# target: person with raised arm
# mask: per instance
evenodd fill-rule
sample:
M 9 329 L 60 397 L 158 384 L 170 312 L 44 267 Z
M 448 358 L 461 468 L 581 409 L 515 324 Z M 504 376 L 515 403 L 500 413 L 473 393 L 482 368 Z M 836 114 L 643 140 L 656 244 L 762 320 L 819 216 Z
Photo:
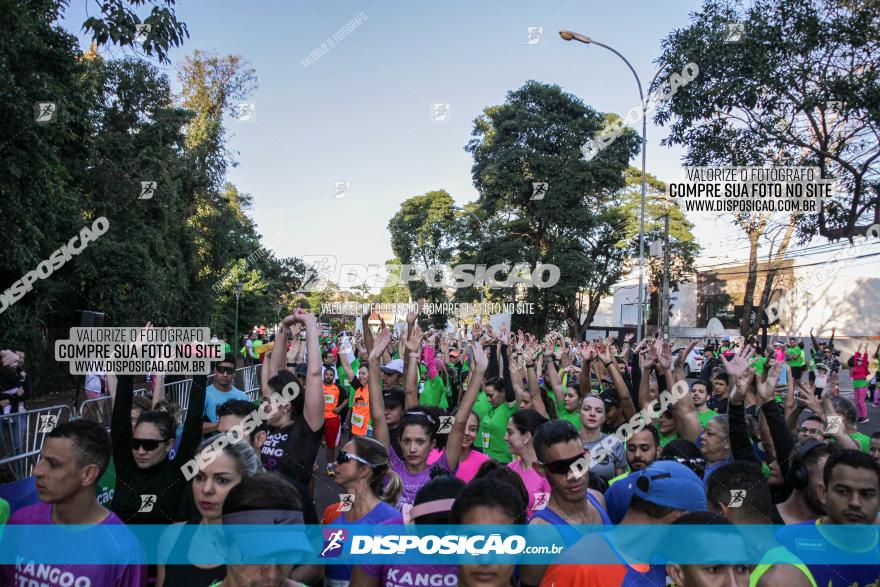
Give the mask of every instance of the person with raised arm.
M 291 401 L 280 403 L 277 410 L 268 420 L 269 430 L 261 450 L 261 460 L 268 471 L 278 471 L 308 487 L 312 480 L 314 463 L 320 446 L 324 421 L 324 398 L 321 365 L 321 357 L 317 324 L 314 314 L 299 308 L 283 320 L 278 348 L 283 349 L 286 344 L 286 331 L 295 323 L 302 323 L 307 333 L 307 370 L 305 390 L 300 389 L 294 375 L 285 369 L 283 351 L 270 358 L 270 377 L 261 390 L 263 401 L 278 401 L 273 396 L 295 395 Z
M 439 424 L 433 416 L 421 413 L 408 413 L 403 418 L 400 425 L 400 443 L 402 454 L 398 455 L 394 449 L 389 454 L 391 468 L 402 480 L 404 488 L 396 506 L 407 521 L 409 511 L 413 505 L 416 493 L 429 481 L 431 468 L 427 466 L 427 459 L 436 442 L 435 438 Z M 374 339 L 374 347 L 369 356 L 369 374 L 370 406 L 375 438 L 385 446 L 391 446 L 390 432 L 384 417 L 384 399 L 379 387 L 379 367 L 382 354 L 390 342 L 390 334 L 387 329 L 382 329 Z M 444 453 L 435 465 L 454 473 L 458 465 L 467 419 L 466 412 L 462 412 L 452 426 Z M 418 353 L 410 355 L 409 361 L 418 361 Z M 478 382 L 482 377 L 474 377 Z
M 193 459 L 202 436 L 202 416 L 206 399 L 206 375 L 193 376 L 189 407 L 177 451 L 173 459 L 167 458 L 175 442 L 176 422 L 169 413 L 158 410 L 145 411 L 139 415 L 135 426 L 131 427 L 131 414 L 133 399 L 133 376 L 118 376 L 111 426 L 114 465 L 116 470 L 116 487 L 110 509 L 128 524 L 167 524 L 180 521 L 179 506 L 187 485 L 183 465 Z

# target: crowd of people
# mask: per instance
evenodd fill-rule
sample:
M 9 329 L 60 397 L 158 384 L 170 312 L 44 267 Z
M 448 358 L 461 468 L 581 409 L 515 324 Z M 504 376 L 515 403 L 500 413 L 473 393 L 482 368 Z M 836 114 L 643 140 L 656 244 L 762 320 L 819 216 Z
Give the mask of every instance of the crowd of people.
M 855 402 L 840 394 L 838 374 L 842 366 L 832 342 L 812 339 L 808 358 L 798 340 L 761 346 L 756 339 L 703 345 L 703 368 L 687 377 L 685 363 L 700 340 L 674 353 L 671 343 L 657 338 L 577 341 L 553 332 L 544 337 L 478 324 L 454 332 L 421 330 L 412 312 L 404 329 L 370 331 L 365 314 L 361 331 L 322 339 L 315 315 L 300 309 L 284 319 L 271 346 L 262 352 L 261 402 L 255 403 L 232 383 L 237 361 L 231 353 L 214 365 L 214 380 L 195 376 L 185 410 L 162 398 L 162 376 L 156 376 L 151 400 L 135 395 L 133 377 L 108 375 L 105 385 L 114 402 L 111 430 L 84 419 L 57 425 L 48 435 L 33 473 L 41 503 L 14 511 L 8 524 L 165 524 L 159 556 L 175 564 L 80 565 L 59 570 L 54 581 L 40 565 L 22 563 L 0 570 L 3 585 L 78 585 L 224 587 L 312 585 L 401 587 L 415 585 L 518 586 L 717 585 L 862 586 L 880 584 L 880 535 L 873 527 L 880 511 L 880 432 L 868 437 L 857 430 L 867 419 L 866 402 L 876 391 L 870 383 L 868 348 L 861 346 L 849 362 Z M 272 544 L 278 564 L 180 565 L 210 545 L 198 537 L 215 525 L 265 522 L 355 528 L 394 524 L 527 524 L 553 527 L 566 551 L 545 565 L 433 564 L 291 564 L 284 559 L 302 545 Z M 706 561 L 702 564 L 656 564 L 627 556 L 628 545 L 583 532 L 583 526 L 680 525 L 777 525 L 780 531 L 768 535 L 760 564 Z M 862 557 L 866 564 L 803 564 L 804 532 L 835 554 Z M 316 511 L 315 483 L 333 484 L 345 499 Z M 253 422 L 256 409 L 266 416 L 240 439 L 216 449 L 216 438 Z M 640 548 L 668 549 L 660 528 L 640 535 Z M 20 358 L 3 350 L 4 376 L 20 375 Z M 211 452 L 190 480 L 183 464 Z M 109 482 L 116 489 L 106 506 L 96 498 Z M 582 564 L 585 553 L 617 564 Z M 289 402 L 281 399 L 290 388 L 300 390 Z M 327 469 L 317 466 L 322 446 Z

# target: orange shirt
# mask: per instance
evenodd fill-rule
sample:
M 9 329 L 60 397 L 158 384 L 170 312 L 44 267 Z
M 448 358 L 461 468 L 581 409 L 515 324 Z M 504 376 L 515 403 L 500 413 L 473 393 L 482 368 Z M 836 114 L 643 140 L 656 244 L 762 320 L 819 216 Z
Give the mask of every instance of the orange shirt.
M 323 388 L 325 407 L 325 413 L 324 415 L 325 419 L 331 419 L 340 417 L 333 410 L 337 407 L 341 392 L 338 386 L 335 384 L 323 384 Z
M 366 436 L 370 421 L 369 390 L 365 385 L 355 391 L 354 400 L 351 410 L 351 427 L 353 435 L 362 436 Z

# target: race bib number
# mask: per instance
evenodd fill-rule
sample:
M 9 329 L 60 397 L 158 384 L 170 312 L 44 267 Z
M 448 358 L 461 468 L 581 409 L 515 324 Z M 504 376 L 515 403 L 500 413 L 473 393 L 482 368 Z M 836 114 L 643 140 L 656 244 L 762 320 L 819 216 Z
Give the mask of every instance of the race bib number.
M 353 427 L 362 427 L 364 424 L 365 419 L 363 415 L 361 414 L 353 414 L 352 417 L 352 423 Z
M 410 512 L 413 508 L 413 504 L 406 503 L 402 505 L 402 516 L 405 524 L 409 524 L 411 521 L 410 516 Z
M 485 432 L 482 434 L 482 438 L 483 448 L 487 448 L 489 447 L 490 437 L 490 433 Z
M 825 374 L 817 371 L 815 383 L 815 387 L 819 388 L 823 388 L 827 385 L 828 376 Z
M 325 393 L 324 396 L 325 400 L 325 404 L 330 405 L 334 405 L 335 403 L 335 396 L 332 394 Z

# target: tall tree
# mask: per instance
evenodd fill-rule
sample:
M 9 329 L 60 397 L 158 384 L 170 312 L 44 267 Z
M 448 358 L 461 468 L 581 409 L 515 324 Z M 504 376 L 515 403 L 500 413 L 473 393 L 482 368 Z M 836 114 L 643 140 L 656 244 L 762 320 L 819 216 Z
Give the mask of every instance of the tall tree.
M 392 250 L 403 265 L 411 265 L 423 271 L 435 266 L 451 264 L 456 254 L 454 199 L 443 189 L 428 192 L 422 195 L 414 196 L 403 202 L 400 209 L 389 222 Z M 406 282 L 413 299 L 423 298 L 431 302 L 445 302 L 447 298 L 446 291 L 441 287 L 429 287 L 425 280 Z M 438 313 L 432 315 L 431 322 L 436 327 L 445 326 L 446 316 Z
M 629 159 L 637 152 L 639 140 L 629 128 L 590 161 L 584 159 L 580 148 L 611 121 L 557 86 L 529 80 L 522 88 L 509 92 L 504 104 L 487 108 L 475 121 L 471 140 L 465 149 L 474 156 L 472 175 L 480 196 L 476 203 L 479 216 L 490 219 L 480 247 L 473 255 L 474 263 L 527 263 L 533 268 L 543 264 L 557 265 L 561 275 L 559 282 L 550 288 L 525 288 L 523 292 L 511 289 L 508 300 L 534 303 L 535 315 L 516 319 L 522 326 L 539 331 L 576 313 L 574 301 L 600 269 L 602 260 L 596 258 L 596 246 L 609 256 L 616 253 L 608 244 L 614 236 L 607 231 L 608 208 L 614 206 L 613 195 L 624 186 L 624 175 Z M 535 183 L 547 183 L 547 191 L 542 198 L 535 198 Z M 575 315 L 579 328 L 583 325 L 580 316 Z
M 855 2 L 848 0 L 769 0 L 751 3 L 745 8 L 736 0 L 705 0 L 701 9 L 692 15 L 690 25 L 665 37 L 660 61 L 676 68 L 694 60 L 699 66 L 699 75 L 676 93 L 676 98 L 660 107 L 654 120 L 671 124 L 670 133 L 663 143 L 683 145 L 686 149 L 685 162 L 690 165 L 760 166 L 768 163 L 818 167 L 824 178 L 833 178 L 840 188 L 832 202 L 823 202 L 818 215 L 800 215 L 796 226 L 802 242 L 817 234 L 832 240 L 862 235 L 870 224 L 880 223 L 880 27 L 878 0 Z M 738 43 L 728 32 L 727 24 L 741 22 L 744 29 Z

